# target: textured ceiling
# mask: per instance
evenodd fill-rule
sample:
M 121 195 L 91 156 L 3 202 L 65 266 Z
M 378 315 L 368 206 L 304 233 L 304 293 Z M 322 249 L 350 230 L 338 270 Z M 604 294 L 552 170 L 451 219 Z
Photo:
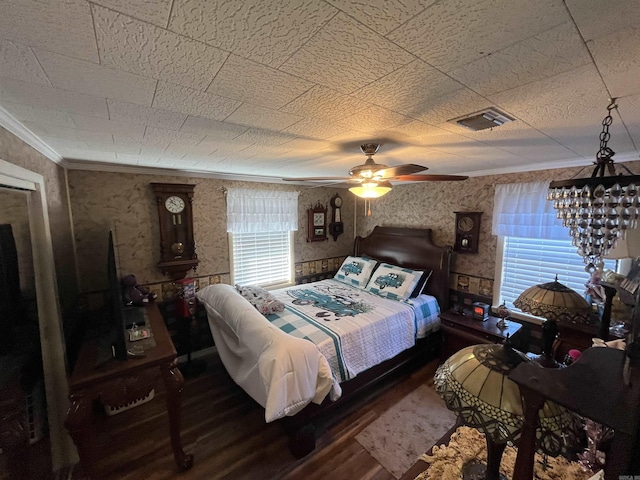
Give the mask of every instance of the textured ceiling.
M 374 160 L 389 165 L 415 163 L 429 167 L 428 173 L 476 175 L 591 164 L 598 149 L 601 125 L 610 96 L 619 98 L 609 141 L 617 161 L 637 159 L 640 142 L 640 0 L 230 0 L 37 0 L 0 0 L 0 123 L 71 168 L 108 168 L 108 164 L 273 177 L 345 175 L 349 168 L 365 160 L 358 147 L 363 141 L 383 144 Z M 491 106 L 497 107 L 516 120 L 495 129 L 474 132 L 447 121 Z

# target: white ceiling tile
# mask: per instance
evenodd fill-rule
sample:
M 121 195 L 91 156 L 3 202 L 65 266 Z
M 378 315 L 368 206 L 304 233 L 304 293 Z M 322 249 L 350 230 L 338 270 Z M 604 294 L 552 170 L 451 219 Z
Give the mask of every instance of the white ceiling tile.
M 179 130 L 186 120 L 187 115 L 166 110 L 158 109 L 115 100 L 107 100 L 109 110 L 110 120 L 119 121 L 141 125 L 146 125 L 174 130 Z
M 19 1 L 2 1 L 0 17 L 0 38 L 16 41 L 25 45 L 36 47 L 95 62 L 99 60 L 95 39 L 89 2 L 82 0 L 51 0 L 47 1 L 31 0 L 21 0 Z
M 410 118 L 379 106 L 370 106 L 370 107 L 357 113 L 343 119 L 342 123 L 348 128 L 358 131 L 370 133 L 374 132 L 378 130 L 390 128 L 413 120 Z
M 518 112 L 518 118 L 538 129 L 545 128 L 551 121 L 585 117 L 593 114 L 594 120 L 598 122 L 599 113 L 605 112 L 608 102 L 607 96 L 599 77 L 598 73 L 592 65 L 588 65 L 545 79 L 538 81 L 490 96 L 497 106 L 504 108 L 507 112 L 511 111 Z
M 640 3 L 636 0 L 564 0 L 567 6 L 584 39 L 588 41 L 622 30 L 632 27 L 638 27 L 640 16 Z
M 336 122 L 327 123 L 316 118 L 305 118 L 300 121 L 285 129 L 282 132 L 295 137 L 301 136 L 311 139 L 324 139 L 329 138 L 338 134 L 346 128 L 344 124 Z
M 280 145 L 293 139 L 296 135 L 281 133 L 283 132 L 275 132 L 271 130 L 256 128 L 250 128 L 240 136 L 236 137 L 236 141 L 249 144 L 249 145 L 256 144 L 264 146 L 275 146 Z
M 411 63 L 396 70 L 385 77 L 381 78 L 353 93 L 353 95 L 366 101 L 399 112 L 410 112 L 424 98 L 437 97 L 462 88 L 460 83 L 422 61 L 417 59 Z
M 37 49 L 35 53 L 44 70 L 54 87 L 64 90 L 76 92 L 150 106 L 156 84 L 155 80 L 114 69 L 105 67 L 89 62 Z
M 154 127 L 147 127 L 144 136 L 145 139 L 149 139 L 151 142 L 167 140 L 173 143 L 177 143 L 189 145 L 197 145 L 206 136 L 202 133 L 195 134 L 185 132 L 168 130 Z
M 65 139 L 57 137 L 53 137 L 42 135 L 41 134 L 40 139 L 55 150 L 57 151 L 62 148 L 71 148 L 79 150 L 90 149 L 89 143 L 82 140 L 73 140 Z
M 411 62 L 415 57 L 375 32 L 366 28 L 345 14 L 338 14 L 320 31 L 283 64 L 280 69 L 308 80 L 334 89 L 343 93 L 350 93 Z
M 235 55 L 231 55 L 206 91 L 210 93 L 239 100 L 264 107 L 277 109 L 288 103 L 311 88 L 314 84 L 286 73 L 252 61 L 241 58 Z
M 384 36 L 435 2 L 435 0 L 326 0 L 333 5 Z
M 354 114 L 368 107 L 369 104 L 355 97 L 339 93 L 334 90 L 323 86 L 317 85 L 280 109 L 281 111 L 294 114 L 303 117 L 311 117 L 321 119 L 329 123 L 339 121 L 343 118 Z
M 48 80 L 45 75 L 30 47 L 15 42 L 0 39 L 0 76 L 33 83 L 38 83 L 50 85 Z
M 435 67 L 446 72 L 498 51 L 514 43 L 570 20 L 563 3 L 557 0 L 510 0 L 507 9 L 503 0 L 481 0 L 473 2 L 462 0 L 453 0 L 434 4 L 387 36 L 391 40 Z
M 217 120 L 224 120 L 241 105 L 241 102 L 166 82 L 159 82 L 153 103 L 154 107 Z
M 601 37 L 588 43 L 589 48 L 612 96 L 619 97 L 640 93 L 640 24 L 635 27 L 619 31 L 607 36 Z M 640 22 L 640 12 L 637 17 Z
M 0 77 L 0 101 L 16 103 L 44 109 L 59 110 L 65 113 L 87 115 L 108 118 L 107 104 L 105 99 L 93 96 L 65 91 L 43 85 L 30 83 Z
M 296 122 L 300 120 L 299 116 L 283 112 L 246 104 L 242 104 L 239 108 L 232 113 L 225 121 L 236 124 L 245 125 L 252 127 L 268 129 L 279 131 L 284 129 Z
M 168 146 L 170 142 L 168 139 L 153 137 L 155 138 L 146 137 L 146 138 L 141 135 L 129 135 L 118 133 L 114 133 L 113 138 L 114 144 L 130 148 L 139 148 L 143 153 L 157 155 L 161 154 Z
M 141 147 L 138 145 L 125 145 L 115 144 L 111 145 L 95 143 L 91 143 L 85 150 L 95 150 L 112 151 L 118 154 L 134 154 L 136 155 L 140 153 Z
M 96 132 L 60 126 L 39 124 L 34 122 L 24 122 L 24 125 L 37 135 L 44 136 L 59 137 L 65 139 L 80 141 L 92 142 L 104 144 L 110 144 L 114 142 L 111 134 L 107 132 Z
M 231 140 L 239 136 L 249 128 L 245 126 L 241 126 L 200 117 L 189 115 L 179 131 L 190 133 L 205 133 L 210 140 L 222 141 Z
M 93 10 L 101 64 L 151 78 L 167 81 L 199 90 L 205 90 L 224 62 L 229 53 L 174 33 L 98 6 L 94 6 Z
M 417 105 L 413 111 L 413 116 L 425 123 L 435 125 L 461 116 L 477 112 L 492 105 L 491 101 L 481 96 L 469 89 L 464 88 L 444 95 L 440 97 L 428 99 Z
M 70 114 L 58 110 L 46 109 L 28 106 L 28 105 L 5 102 L 2 106 L 13 116 L 18 120 L 44 124 L 58 125 L 63 127 L 76 128 L 76 126 Z
M 96 117 L 76 115 L 73 115 L 73 119 L 76 126 L 80 130 L 85 130 L 97 132 L 118 133 L 134 135 L 143 135 L 145 129 L 144 125 L 136 125 L 124 122 L 120 122 Z
M 331 144 L 327 142 L 308 138 L 300 137 L 288 142 L 283 146 L 291 150 L 309 152 L 315 152 L 324 150 L 330 148 Z
M 572 23 L 566 23 L 524 40 L 448 73 L 463 84 L 482 95 L 489 95 L 561 73 L 587 64 L 591 62 L 591 57 Z
M 157 162 L 160 156 L 148 155 L 122 154 L 117 154 L 118 162 L 129 165 L 152 166 L 157 166 Z
M 621 99 L 617 102 L 619 106 L 618 110 L 622 119 L 630 134 L 636 146 L 640 146 L 640 95 L 635 95 Z M 636 148 L 636 158 L 640 158 L 638 150 Z
M 172 0 L 92 0 L 92 3 L 100 5 L 122 13 L 134 18 L 153 24 L 160 27 L 166 28 L 169 19 L 169 15 L 171 10 Z
M 207 156 L 215 151 L 215 146 L 209 142 L 202 142 L 196 145 L 179 142 L 174 142 L 172 141 L 162 154 L 167 155 L 171 155 L 182 156 L 182 158 L 186 158 L 188 156 Z
M 313 0 L 265 0 L 258 2 L 248 2 L 244 0 L 175 0 L 169 25 L 169 29 L 208 44 L 270 66 L 277 67 L 307 41 L 336 13 L 335 9 L 326 3 Z

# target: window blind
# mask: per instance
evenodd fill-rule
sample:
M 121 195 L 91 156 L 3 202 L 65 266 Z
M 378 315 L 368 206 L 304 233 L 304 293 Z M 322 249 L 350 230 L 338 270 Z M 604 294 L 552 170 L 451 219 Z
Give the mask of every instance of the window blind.
M 535 285 L 554 281 L 557 274 L 559 282 L 583 295 L 585 290 L 585 284 L 590 276 L 585 270 L 585 265 L 582 259 L 576 252 L 576 247 L 572 245 L 570 239 L 562 240 L 554 240 L 534 238 L 504 237 L 504 247 L 503 254 L 500 296 L 507 308 L 514 309 L 513 302 L 526 289 Z M 616 266 L 615 260 L 605 260 L 605 269 L 615 270 Z
M 268 286 L 288 283 L 292 283 L 291 246 L 291 231 L 273 232 L 239 233 L 231 234 L 232 254 L 232 267 L 233 283 L 244 285 L 255 285 Z

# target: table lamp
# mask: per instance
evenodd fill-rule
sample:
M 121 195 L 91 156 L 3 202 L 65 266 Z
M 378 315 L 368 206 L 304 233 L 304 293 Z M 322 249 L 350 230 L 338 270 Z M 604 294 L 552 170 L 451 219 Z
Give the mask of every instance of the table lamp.
M 513 302 L 514 306 L 526 313 L 545 318 L 543 326 L 543 342 L 542 355 L 536 356 L 535 360 L 543 366 L 554 368 L 560 366 L 553 357 L 553 344 L 558 332 L 558 323 L 585 324 L 593 324 L 597 323 L 597 318 L 590 304 L 580 295 L 575 291 L 558 282 L 557 275 L 554 281 L 529 287 L 521 293 L 517 299 Z
M 455 412 L 466 425 L 476 428 L 485 434 L 487 445 L 487 466 L 477 462 L 465 464 L 462 473 L 464 479 L 507 480 L 499 472 L 501 457 L 507 442 L 516 442 L 519 438 L 523 424 L 524 408 L 518 386 L 508 378 L 509 373 L 520 363 L 532 361 L 519 352 L 507 345 L 484 344 L 466 347 L 450 357 L 438 368 L 434 376 L 436 389 L 449 409 Z M 581 432 L 581 425 L 575 416 L 562 407 L 551 402 L 546 402 L 539 413 L 537 434 L 538 448 L 553 456 L 568 452 L 570 446 L 579 444 L 577 440 Z

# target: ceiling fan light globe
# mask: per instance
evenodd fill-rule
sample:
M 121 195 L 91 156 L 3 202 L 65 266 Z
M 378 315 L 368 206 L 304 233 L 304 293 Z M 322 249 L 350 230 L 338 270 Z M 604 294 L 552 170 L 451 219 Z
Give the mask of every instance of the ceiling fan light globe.
M 373 198 L 378 198 L 388 193 L 392 189 L 392 185 L 389 182 L 385 181 L 377 183 L 370 184 L 368 183 L 361 186 L 351 187 L 350 192 L 359 197 L 368 199 Z

